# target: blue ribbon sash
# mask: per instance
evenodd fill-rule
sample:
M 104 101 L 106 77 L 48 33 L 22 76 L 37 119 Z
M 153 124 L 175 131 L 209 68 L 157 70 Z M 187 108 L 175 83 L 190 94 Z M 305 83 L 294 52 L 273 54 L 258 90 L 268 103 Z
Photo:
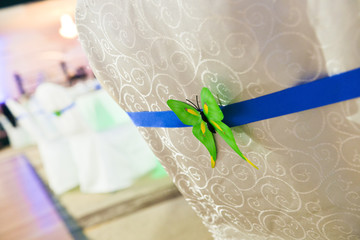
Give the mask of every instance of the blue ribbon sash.
M 333 76 L 324 78 L 311 82 L 282 90 L 277 92 L 241 102 L 235 103 L 222 107 L 224 118 L 223 122 L 230 127 L 232 127 L 272 118 L 303 111 L 355 98 L 360 97 L 360 68 Z M 141 127 L 152 127 L 169 128 L 190 127 L 182 123 L 172 111 L 160 111 L 158 112 L 126 112 L 130 117 L 136 126 Z

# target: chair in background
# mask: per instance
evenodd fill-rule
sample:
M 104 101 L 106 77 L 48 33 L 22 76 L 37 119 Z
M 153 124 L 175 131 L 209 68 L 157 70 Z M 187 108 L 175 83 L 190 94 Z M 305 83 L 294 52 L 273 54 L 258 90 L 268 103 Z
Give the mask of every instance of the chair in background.
M 38 146 L 39 151 L 49 185 L 50 189 L 56 194 L 61 194 L 77 186 L 79 182 L 77 174 L 77 168 L 72 156 L 70 146 L 66 138 L 62 136 L 54 124 L 52 115 L 45 114 L 35 99 L 30 99 L 27 103 L 26 107 L 11 99 L 6 102 L 11 110 L 18 119 L 18 123 L 35 141 Z
M 139 135 L 136 129 L 128 118 L 124 120 L 115 120 L 127 115 L 119 109 L 118 115 L 113 110 L 110 116 L 104 107 L 109 105 L 103 103 L 109 101 L 108 97 L 100 91 L 83 94 L 74 99 L 69 92 L 70 90 L 55 84 L 49 83 L 44 83 L 37 88 L 35 96 L 48 114 L 57 113 L 53 119 L 55 124 L 69 144 L 70 146 L 72 158 L 76 163 L 80 189 L 82 192 L 91 193 L 97 193 L 110 192 L 125 188 L 130 186 L 136 178 L 156 167 L 156 159 L 143 140 Z
M 35 143 L 34 140 L 23 127 L 18 125 L 19 126 L 14 127 L 11 123 L 5 116 L 1 114 L 0 117 L 0 122 L 2 125 L 8 137 L 10 144 L 11 147 L 15 149 L 19 149 L 25 147 L 33 145 Z

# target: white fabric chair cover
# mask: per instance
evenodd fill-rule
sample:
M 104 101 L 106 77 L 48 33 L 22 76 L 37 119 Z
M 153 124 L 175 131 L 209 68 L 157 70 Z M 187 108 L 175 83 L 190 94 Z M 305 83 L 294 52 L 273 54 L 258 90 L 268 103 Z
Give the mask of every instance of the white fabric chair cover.
M 18 124 L 25 129 L 30 136 L 36 141 L 50 189 L 56 194 L 61 194 L 77 186 L 78 184 L 77 170 L 70 150 L 70 146 L 68 142 L 64 137 L 60 135 L 58 130 L 53 123 L 52 116 L 45 113 L 43 109 L 42 110 L 35 99 L 30 99 L 26 107 L 16 101 L 10 100 L 7 103 L 10 109 L 18 119 Z
M 127 114 L 121 109 L 107 93 L 105 90 L 101 89 L 100 90 L 94 91 L 89 92 L 80 96 L 76 99 L 76 103 L 77 107 L 88 127 L 94 131 L 99 131 L 106 130 L 115 126 L 120 125 L 126 123 L 130 123 L 131 121 Z M 141 137 L 139 141 L 144 141 Z
M 76 150 L 74 150 L 74 156 L 80 168 L 79 175 L 81 190 L 85 192 L 109 192 L 128 187 L 132 184 L 135 179 L 154 168 L 156 164 L 156 158 L 138 132 L 125 112 L 120 108 L 116 104 L 103 90 L 99 90 L 90 92 L 81 96 L 76 99 L 76 106 L 90 130 L 85 134 L 76 136 L 77 139 Z
M 0 122 L 2 125 L 8 137 L 10 144 L 11 147 L 15 149 L 26 147 L 31 145 L 34 144 L 34 141 L 28 133 L 23 127 L 19 126 L 16 127 L 12 126 L 8 119 L 3 115 L 1 113 L 0 118 Z
M 35 96 L 47 114 L 53 115 L 57 111 L 67 109 L 58 117 L 53 116 L 53 120 L 60 132 L 64 136 L 70 136 L 75 134 L 82 133 L 87 129 L 83 122 L 80 114 L 74 105 L 74 100 L 69 94 L 65 87 L 52 83 L 43 83 L 37 87 L 36 91 Z
M 69 143 L 67 139 L 63 137 L 60 137 L 52 139 L 48 139 L 38 142 L 38 147 L 50 189 L 56 194 L 62 194 L 78 186 L 79 182 L 76 163 L 75 164 Z
M 174 1 L 121 1 L 113 0 L 95 1 L 79 0 L 76 15 L 78 29 L 81 43 L 87 54 L 93 71 L 104 87 L 122 108 L 129 112 L 170 110 L 165 102 L 169 99 L 183 100 L 187 98 L 194 100 L 203 86 L 207 87 L 226 104 L 254 98 L 305 82 L 313 81 L 323 76 L 346 71 L 360 66 L 360 28 L 359 1 L 342 1 L 311 0 L 303 1 L 270 1 L 264 0 L 226 1 L 222 0 Z M 217 135 L 218 160 L 215 168 L 211 169 L 208 151 L 191 133 L 191 128 L 138 128 L 162 163 L 185 198 L 201 218 L 216 239 L 360 239 L 360 164 L 359 160 L 360 124 L 347 118 L 359 112 L 357 99 L 320 108 L 257 122 L 234 128 L 236 140 L 241 149 L 260 169 L 256 170 L 244 162 Z
M 98 132 L 93 131 L 86 134 L 80 134 L 73 136 L 70 140 L 73 147 L 73 157 L 76 161 L 78 168 L 78 175 L 80 183 L 80 191 L 88 193 L 101 193 L 110 192 L 129 187 L 134 181 L 137 178 L 148 172 L 155 167 L 156 159 L 144 141 L 138 133 L 132 122 L 124 124 L 105 130 Z
M 119 109 L 120 114 L 114 116 L 106 115 L 107 112 L 102 107 L 107 108 L 107 104 L 103 104 L 109 101 L 109 97 L 99 92 L 91 92 L 77 98 L 72 98 L 69 91 L 63 87 L 51 83 L 47 83 L 39 86 L 36 92 L 36 97 L 46 110 L 50 114 L 73 104 L 73 106 L 65 111 L 59 116 L 54 118 L 54 120 L 69 145 L 71 154 L 71 159 L 76 163 L 77 175 L 81 191 L 88 193 L 99 193 L 110 192 L 125 188 L 131 185 L 134 180 L 155 167 L 156 159 L 129 119 L 112 121 L 111 118 L 127 115 Z M 104 123 L 95 120 L 104 119 L 111 122 L 104 127 Z

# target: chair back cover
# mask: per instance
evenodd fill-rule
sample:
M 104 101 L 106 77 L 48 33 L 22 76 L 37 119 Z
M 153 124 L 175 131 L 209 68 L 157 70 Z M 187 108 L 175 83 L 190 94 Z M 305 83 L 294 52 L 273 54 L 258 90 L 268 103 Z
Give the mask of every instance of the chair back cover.
M 290 1 L 247 0 L 243 1 L 222 0 L 146 1 L 139 0 L 127 1 L 108 0 L 98 1 L 79 0 L 76 13 L 77 25 L 81 43 L 86 52 L 95 75 L 110 95 L 127 112 L 170 110 L 165 102 L 169 99 L 183 100 L 194 99 L 205 85 L 224 105 L 254 98 L 326 76 L 360 67 L 360 7 L 358 1 L 328 1 L 324 0 Z M 209 154 L 204 146 L 192 135 L 191 128 L 138 128 L 141 133 L 166 169 L 185 198 L 200 217 L 216 239 L 355 239 L 360 237 L 360 132 L 359 117 L 353 118 L 360 110 L 359 98 L 319 108 L 266 120 L 232 128 L 239 148 L 260 170 L 255 169 L 241 159 L 219 136 L 215 136 L 218 153 L 216 168 L 211 168 Z
M 65 173 L 69 175 L 69 171 L 74 174 L 82 192 L 89 193 L 100 193 L 111 192 L 129 187 L 138 178 L 154 168 L 157 160 L 153 153 L 147 147 L 146 143 L 137 132 L 133 133 L 135 128 L 126 113 L 121 109 L 117 109 L 110 114 L 109 112 L 113 105 L 108 104 L 110 96 L 103 95 L 101 91 L 83 93 L 75 97 L 71 95 L 71 90 L 52 83 L 44 83 L 37 88 L 36 97 L 44 108 L 48 115 L 53 116 L 53 121 L 59 129 L 61 134 L 55 141 L 47 142 L 48 148 L 38 146 L 42 152 L 48 153 L 47 149 L 51 149 L 55 158 L 61 158 L 50 161 L 45 161 L 51 157 L 47 155 L 43 158 L 45 163 L 51 162 L 47 165 L 58 167 L 59 171 L 52 171 L 47 175 L 52 176 L 60 176 Z M 61 111 L 58 117 L 54 113 L 57 111 Z M 64 153 L 71 155 L 64 159 Z M 61 155 L 55 150 L 62 151 Z M 58 166 L 61 162 L 62 167 Z

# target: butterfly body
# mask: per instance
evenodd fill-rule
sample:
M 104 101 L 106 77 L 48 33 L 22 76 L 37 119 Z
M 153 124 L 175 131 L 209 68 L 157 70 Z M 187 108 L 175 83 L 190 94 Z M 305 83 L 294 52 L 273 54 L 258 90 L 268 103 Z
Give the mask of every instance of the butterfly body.
M 214 133 L 214 134 L 216 133 L 215 129 L 211 124 L 202 110 L 198 109 L 199 113 L 200 111 L 201 118 L 207 125 L 208 128 L 210 132 Z
M 208 89 L 204 87 L 201 92 L 201 97 L 202 109 L 201 109 L 197 98 L 196 105 L 188 99 L 187 101 L 191 104 L 171 99 L 167 101 L 168 106 L 169 106 L 183 123 L 187 125 L 193 125 L 192 131 L 194 135 L 208 150 L 211 156 L 211 166 L 215 168 L 215 164 L 217 156 L 215 141 L 213 135 L 216 132 L 229 144 L 232 149 L 253 166 L 258 168 L 244 156 L 236 145 L 235 139 L 230 128 L 222 122 L 224 116 L 214 97 Z

